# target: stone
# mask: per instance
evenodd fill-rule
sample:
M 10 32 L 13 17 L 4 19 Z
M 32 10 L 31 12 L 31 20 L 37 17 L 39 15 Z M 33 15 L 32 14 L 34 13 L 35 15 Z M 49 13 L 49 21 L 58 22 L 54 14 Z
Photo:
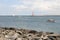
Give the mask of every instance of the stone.
M 15 40 L 22 40 L 22 38 L 18 38 Z
M 3 29 L 5 28 L 0 28 L 0 40 L 60 40 L 60 34 L 55 34 L 54 32 L 50 33 L 52 32 L 38 32 L 34 30 L 30 30 L 22 29 L 11 28 L 7 28 Z

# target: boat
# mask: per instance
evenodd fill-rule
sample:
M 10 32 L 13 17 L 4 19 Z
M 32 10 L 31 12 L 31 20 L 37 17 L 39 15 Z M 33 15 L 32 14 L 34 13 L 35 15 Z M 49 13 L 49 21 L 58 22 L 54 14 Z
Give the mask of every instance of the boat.
M 14 14 L 12 14 L 12 16 L 17 16 Z
M 49 19 L 46 21 L 51 22 L 55 22 L 57 21 L 53 19 Z

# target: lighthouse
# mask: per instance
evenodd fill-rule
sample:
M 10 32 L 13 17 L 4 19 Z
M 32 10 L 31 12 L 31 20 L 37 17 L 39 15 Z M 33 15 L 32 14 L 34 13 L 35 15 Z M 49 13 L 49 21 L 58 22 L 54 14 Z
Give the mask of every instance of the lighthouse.
M 32 16 L 34 16 L 34 12 L 32 10 Z
M 32 16 L 34 16 L 34 11 L 32 9 Z

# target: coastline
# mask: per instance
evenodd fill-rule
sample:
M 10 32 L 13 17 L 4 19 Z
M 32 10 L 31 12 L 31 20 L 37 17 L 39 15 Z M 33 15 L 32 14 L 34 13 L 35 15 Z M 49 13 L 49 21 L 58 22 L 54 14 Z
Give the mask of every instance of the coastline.
M 53 32 L 45 32 L 41 31 L 39 32 L 35 30 L 22 29 L 12 28 L 13 27 L 9 28 L 5 27 L 0 27 L 0 40 L 60 40 L 60 34 L 59 33 L 57 34 Z

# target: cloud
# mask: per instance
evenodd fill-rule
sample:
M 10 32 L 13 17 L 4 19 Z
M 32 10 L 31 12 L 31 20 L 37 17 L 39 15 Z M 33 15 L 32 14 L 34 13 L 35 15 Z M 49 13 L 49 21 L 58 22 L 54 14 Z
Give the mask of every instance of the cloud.
M 30 10 L 30 11 L 34 10 L 38 11 L 37 10 L 41 11 L 41 15 L 54 15 L 52 14 L 56 15 L 60 13 L 60 0 L 22 0 L 22 3 L 24 4 L 20 5 L 15 5 L 11 6 L 16 8 L 15 9 L 18 13 L 18 11 L 22 12 L 21 11 L 23 12 L 25 10 Z
M 27 6 L 21 5 L 12 5 L 11 7 L 15 8 L 16 10 L 20 10 L 28 8 Z
M 58 5 L 58 1 L 56 0 L 24 0 L 22 1 L 23 3 L 24 8 L 25 6 L 31 9 L 38 9 L 38 8 L 42 10 L 48 10 L 53 9 L 53 5 L 54 7 Z
M 2 4 L 0 3 L 0 12 L 4 13 L 3 12 L 5 12 L 9 14 L 13 14 L 14 13 L 14 14 L 21 14 L 21 13 L 24 14 L 24 13 L 28 13 L 28 14 L 32 12 L 32 10 L 34 10 L 34 12 L 36 11 L 37 12 L 40 11 L 41 15 L 58 15 L 59 14 L 60 15 L 60 0 L 17 0 L 17 2 L 16 3 L 14 2 L 15 4 L 13 4 L 13 2 L 11 4 L 9 3 L 10 5 Z M 35 13 L 38 14 L 38 13 Z M 1 11 L 1 10 L 3 10 Z M 11 0 L 12 1 L 12 0 Z M 8 12 L 9 12 L 9 13 Z M 28 12 L 29 12 L 29 13 Z

